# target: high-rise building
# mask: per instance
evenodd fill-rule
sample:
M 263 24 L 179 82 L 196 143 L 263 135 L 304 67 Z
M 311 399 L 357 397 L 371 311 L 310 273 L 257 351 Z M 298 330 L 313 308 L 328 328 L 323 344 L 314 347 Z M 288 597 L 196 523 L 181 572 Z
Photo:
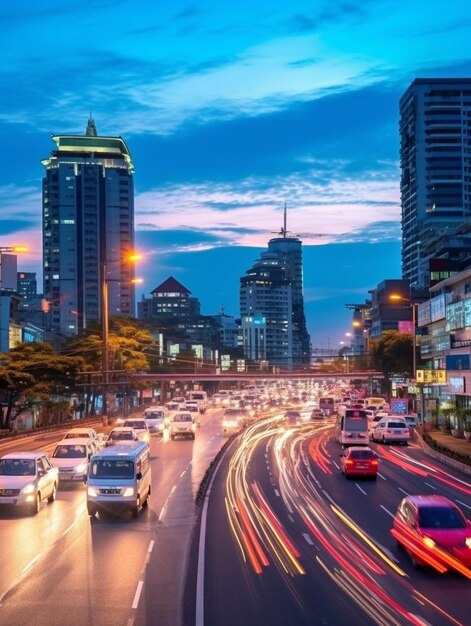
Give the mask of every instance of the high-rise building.
M 292 304 L 292 288 L 285 261 L 274 252 L 262 252 L 261 256 L 240 280 L 240 315 L 243 327 L 243 346 L 245 357 L 250 358 L 254 353 L 254 346 L 257 345 L 257 352 L 272 365 L 292 369 L 294 361 L 293 343 Z M 253 332 L 250 328 L 249 321 L 265 319 L 264 345 L 258 338 L 254 344 L 253 337 Z M 258 324 L 256 328 L 264 328 Z
M 400 132 L 401 136 L 400 157 L 402 174 L 401 182 L 402 230 L 402 277 L 410 282 L 412 289 L 427 289 L 430 283 L 430 272 L 424 260 L 425 250 L 429 249 L 432 241 L 443 235 L 452 235 L 464 224 L 470 220 L 471 214 L 471 79 L 415 79 L 400 100 Z
M 34 299 L 37 295 L 37 283 L 36 272 L 17 272 L 17 292 L 23 300 L 30 300 Z
M 90 116 L 85 135 L 53 135 L 52 139 L 57 146 L 49 158 L 42 161 L 45 171 L 43 182 L 43 233 L 44 295 L 50 303 L 50 328 L 67 336 L 73 335 L 93 321 L 102 318 L 103 282 L 107 285 L 109 315 L 135 316 L 134 268 L 128 257 L 134 250 L 134 212 L 133 165 L 127 145 L 121 137 L 98 136 L 94 121 Z
M 284 229 L 280 236 L 271 239 L 268 244 L 268 251 L 275 254 L 278 258 L 282 260 L 285 266 L 288 280 L 291 286 L 292 311 L 291 316 L 293 351 L 293 364 L 295 367 L 305 365 L 310 363 L 310 337 L 307 331 L 304 309 L 303 282 L 302 241 L 296 236 L 288 236 Z

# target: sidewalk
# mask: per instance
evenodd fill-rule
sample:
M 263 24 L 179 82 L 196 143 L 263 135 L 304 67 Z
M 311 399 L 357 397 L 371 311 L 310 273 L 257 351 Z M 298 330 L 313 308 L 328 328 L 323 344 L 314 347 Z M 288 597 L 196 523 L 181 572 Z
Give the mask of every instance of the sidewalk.
M 428 454 L 448 465 L 466 473 L 471 475 L 471 443 L 463 439 L 452 436 L 451 434 L 445 433 L 437 429 L 423 432 L 418 428 L 415 432 L 415 437 L 417 442 L 424 450 Z

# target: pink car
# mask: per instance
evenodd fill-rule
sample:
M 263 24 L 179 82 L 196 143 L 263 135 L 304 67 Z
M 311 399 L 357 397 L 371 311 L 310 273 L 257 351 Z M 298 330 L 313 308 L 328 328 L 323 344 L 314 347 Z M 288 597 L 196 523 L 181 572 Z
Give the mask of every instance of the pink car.
M 437 495 L 412 495 L 404 498 L 401 502 L 396 513 L 391 531 L 399 546 L 403 547 L 408 553 L 414 566 L 429 566 L 441 573 L 454 569 L 471 579 L 471 523 L 454 503 L 443 496 Z

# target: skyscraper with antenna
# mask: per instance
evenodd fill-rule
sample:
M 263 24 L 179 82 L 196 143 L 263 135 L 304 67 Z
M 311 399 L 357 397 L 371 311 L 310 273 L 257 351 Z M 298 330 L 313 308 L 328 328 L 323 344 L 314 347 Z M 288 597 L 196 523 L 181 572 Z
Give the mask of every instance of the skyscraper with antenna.
M 260 257 L 241 279 L 240 298 L 240 314 L 242 319 L 261 316 L 266 320 L 266 331 L 267 359 L 270 364 L 295 369 L 307 366 L 310 362 L 310 338 L 307 331 L 304 311 L 303 282 L 302 243 L 298 236 L 289 234 L 287 227 L 287 209 L 285 203 L 283 225 L 277 237 L 270 239 L 267 251 L 261 253 Z

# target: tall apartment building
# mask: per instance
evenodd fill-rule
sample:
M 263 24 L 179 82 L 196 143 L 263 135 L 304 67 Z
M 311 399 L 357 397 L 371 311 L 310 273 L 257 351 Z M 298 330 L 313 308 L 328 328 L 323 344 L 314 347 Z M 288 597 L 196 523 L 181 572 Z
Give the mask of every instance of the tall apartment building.
M 90 116 L 85 135 L 53 135 L 52 139 L 56 145 L 49 158 L 42 161 L 45 171 L 43 182 L 43 234 L 44 296 L 50 303 L 51 329 L 66 336 L 74 335 L 92 321 L 101 319 L 103 284 L 105 279 L 108 287 L 108 308 L 110 316 L 120 315 L 133 317 L 135 311 L 134 268 L 126 256 L 134 250 L 134 210 L 133 165 L 127 145 L 121 137 L 98 136 L 94 121 Z
M 293 350 L 292 297 L 292 287 L 285 262 L 275 253 L 268 251 L 262 253 L 261 256 L 240 280 L 240 315 L 242 323 L 244 355 L 249 358 L 256 352 L 271 365 L 292 369 L 295 357 Z M 254 319 L 257 323 L 257 328 L 264 329 L 259 320 L 265 320 L 263 343 L 260 337 L 254 340 Z
M 287 236 L 285 228 L 283 229 L 279 236 L 270 240 L 268 244 L 268 252 L 276 255 L 284 263 L 288 279 L 291 285 L 292 310 L 291 314 L 293 353 L 293 366 L 299 366 L 309 364 L 311 351 L 310 341 L 310 337 L 307 331 L 304 309 L 303 286 L 302 242 L 297 236 Z
M 414 290 L 428 288 L 430 284 L 430 272 L 425 261 L 426 251 L 434 240 L 443 235 L 452 235 L 464 224 L 470 221 L 471 213 L 471 79 L 415 79 L 400 100 L 400 158 L 402 174 L 401 182 L 402 230 L 402 277 L 409 281 Z

